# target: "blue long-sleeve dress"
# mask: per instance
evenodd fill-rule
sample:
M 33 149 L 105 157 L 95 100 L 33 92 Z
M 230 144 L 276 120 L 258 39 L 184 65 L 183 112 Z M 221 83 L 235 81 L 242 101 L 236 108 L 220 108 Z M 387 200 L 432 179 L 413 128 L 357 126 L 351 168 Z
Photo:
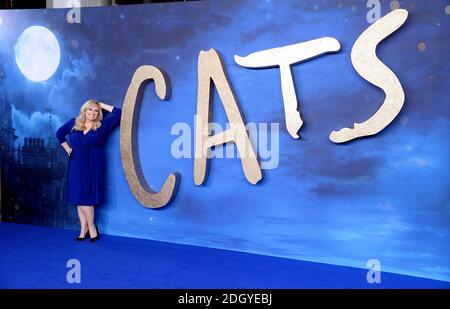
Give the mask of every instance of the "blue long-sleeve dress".
M 60 143 L 67 141 L 72 148 L 72 152 L 69 158 L 66 182 L 66 200 L 73 205 L 95 206 L 101 204 L 104 198 L 105 155 L 104 147 L 107 137 L 112 130 L 120 124 L 121 108 L 114 107 L 111 113 L 105 113 L 100 128 L 94 131 L 92 129 L 85 134 L 81 131 L 72 130 L 75 124 L 75 118 L 71 119 L 59 128 L 56 133 L 57 138 Z

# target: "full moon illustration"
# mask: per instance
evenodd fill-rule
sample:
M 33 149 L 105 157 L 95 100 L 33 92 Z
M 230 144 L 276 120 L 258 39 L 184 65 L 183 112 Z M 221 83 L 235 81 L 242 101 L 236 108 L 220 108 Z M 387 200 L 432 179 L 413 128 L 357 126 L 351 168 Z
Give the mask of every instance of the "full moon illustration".
M 37 82 L 46 80 L 52 76 L 58 67 L 60 60 L 60 49 L 56 36 L 48 29 L 41 26 L 31 26 L 23 31 L 19 37 L 14 47 L 16 63 L 24 76 L 29 79 Z

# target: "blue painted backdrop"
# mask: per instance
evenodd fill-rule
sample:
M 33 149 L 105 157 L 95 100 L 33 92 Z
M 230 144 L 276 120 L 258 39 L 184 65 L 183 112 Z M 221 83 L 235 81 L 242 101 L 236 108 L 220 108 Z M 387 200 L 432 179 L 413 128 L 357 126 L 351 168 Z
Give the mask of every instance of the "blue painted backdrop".
M 383 92 L 359 77 L 351 65 L 350 52 L 355 39 L 369 26 L 365 1 L 228 1 L 223 0 L 121 7 L 81 9 L 81 24 L 66 22 L 67 10 L 0 11 L 0 50 L 6 85 L 11 99 L 13 125 L 20 144 L 26 136 L 47 137 L 47 117 L 52 113 L 53 129 L 75 115 L 83 101 L 93 98 L 121 106 L 135 68 L 145 64 L 158 66 L 168 73 L 172 86 L 172 96 L 168 102 L 158 101 L 151 84 L 145 94 L 139 126 L 139 148 L 143 169 L 150 184 L 158 191 L 169 172 L 179 171 L 183 176 L 178 195 L 171 205 L 157 211 L 142 207 L 131 194 L 121 166 L 118 129 L 111 137 L 108 144 L 107 202 L 97 210 L 101 231 L 111 234 L 234 250 L 364 268 L 368 259 L 379 258 L 383 270 L 450 281 L 450 206 L 449 173 L 450 131 L 448 36 L 450 17 L 446 12 L 447 1 L 401 1 L 401 7 L 410 11 L 409 19 L 400 30 L 380 45 L 377 55 L 398 75 L 406 94 L 406 102 L 398 118 L 379 135 L 342 145 L 333 144 L 328 139 L 329 132 L 365 120 L 377 110 L 384 98 Z M 233 87 L 248 122 L 280 122 L 280 157 L 277 169 L 266 170 L 263 181 L 254 187 L 245 180 L 239 159 L 213 159 L 209 178 L 204 186 L 195 186 L 193 179 L 193 159 L 176 159 L 171 156 L 171 144 L 177 137 L 170 134 L 175 122 L 186 122 L 193 128 L 197 91 L 197 60 L 199 51 L 215 48 L 222 54 Z M 306 41 L 325 36 L 335 37 L 343 45 L 340 53 L 320 57 L 292 67 L 305 126 L 301 130 L 302 140 L 293 140 L 286 131 L 278 69 L 252 70 L 239 67 L 232 58 L 236 54 L 243 56 L 256 51 Z M 61 62 L 55 74 L 45 82 L 31 82 L 22 75 L 14 61 L 14 45 L 22 31 L 32 25 L 42 25 L 55 33 L 61 48 Z M 216 94 L 214 120 L 224 124 L 227 120 Z M 382 16 L 390 11 L 390 1 L 382 1 Z M 75 212 L 71 212 L 72 228 L 76 229 Z M 419 43 L 424 43 L 425 49 L 418 50 Z

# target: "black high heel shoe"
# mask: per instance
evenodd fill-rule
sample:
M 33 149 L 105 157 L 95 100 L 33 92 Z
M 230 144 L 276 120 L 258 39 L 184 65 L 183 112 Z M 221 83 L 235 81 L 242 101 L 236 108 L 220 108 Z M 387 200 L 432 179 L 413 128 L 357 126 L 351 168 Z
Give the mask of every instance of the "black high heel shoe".
M 85 236 L 89 233 L 90 236 L 89 230 L 88 228 L 84 236 L 83 237 L 79 237 L 79 236 L 74 240 L 77 241 L 82 241 L 88 238 Z
M 99 238 L 99 231 L 97 226 L 95 225 L 96 230 L 97 234 L 97 236 L 93 237 L 90 238 L 90 242 L 96 242 Z

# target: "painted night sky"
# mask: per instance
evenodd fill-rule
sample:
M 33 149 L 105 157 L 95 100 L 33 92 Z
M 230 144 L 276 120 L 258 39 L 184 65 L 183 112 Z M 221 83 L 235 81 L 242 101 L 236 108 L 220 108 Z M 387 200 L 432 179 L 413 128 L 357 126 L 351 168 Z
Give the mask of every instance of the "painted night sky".
M 149 183 L 158 191 L 169 172 L 178 171 L 183 175 L 177 198 L 167 207 L 157 210 L 143 208 L 131 194 L 121 166 L 118 129 L 110 138 L 108 145 L 107 203 L 97 209 L 101 231 L 112 234 L 241 251 L 364 268 L 368 259 L 380 259 L 381 270 L 450 281 L 450 165 L 449 46 L 448 34 L 450 17 L 446 12 L 447 1 L 400 1 L 401 7 L 410 11 L 407 23 L 378 47 L 378 56 L 399 77 L 406 95 L 405 105 L 396 120 L 378 135 L 341 145 L 334 144 L 327 139 L 330 132 L 366 120 L 377 110 L 384 99 L 383 92 L 361 78 L 351 66 L 350 52 L 354 41 L 368 27 L 366 1 L 297 1 L 217 0 L 181 3 L 81 9 L 81 24 L 66 22 L 67 9 L 0 11 L 0 56 L 13 109 L 13 121 L 19 143 L 27 136 L 48 137 L 47 113 L 53 113 L 53 130 L 78 113 L 80 105 L 91 97 L 121 107 L 133 72 L 142 64 L 156 65 L 170 76 L 172 94 L 167 102 L 159 101 L 150 83 L 145 94 L 139 125 L 139 150 L 143 169 Z M 188 123 L 193 133 L 197 94 L 197 62 L 199 51 L 214 48 L 221 53 L 232 84 L 247 122 L 280 123 L 279 165 L 276 169 L 264 170 L 264 179 L 254 187 L 246 181 L 239 159 L 212 159 L 209 178 L 203 186 L 194 185 L 192 158 L 175 159 L 171 155 L 171 145 L 177 137 L 171 134 L 171 127 L 178 122 Z M 285 127 L 279 69 L 252 70 L 240 67 L 233 60 L 234 55 L 245 56 L 253 52 L 319 38 L 326 36 L 335 37 L 342 45 L 341 53 L 327 55 L 296 65 L 292 69 L 304 125 L 300 131 L 301 140 L 292 140 Z M 29 81 L 18 68 L 14 56 L 14 47 L 19 36 L 27 28 L 36 25 L 46 27 L 57 37 L 61 51 L 61 61 L 54 75 L 44 82 Z M 225 124 L 226 118 L 216 92 L 214 99 L 214 121 Z M 382 16 L 390 12 L 390 1 L 382 1 Z

